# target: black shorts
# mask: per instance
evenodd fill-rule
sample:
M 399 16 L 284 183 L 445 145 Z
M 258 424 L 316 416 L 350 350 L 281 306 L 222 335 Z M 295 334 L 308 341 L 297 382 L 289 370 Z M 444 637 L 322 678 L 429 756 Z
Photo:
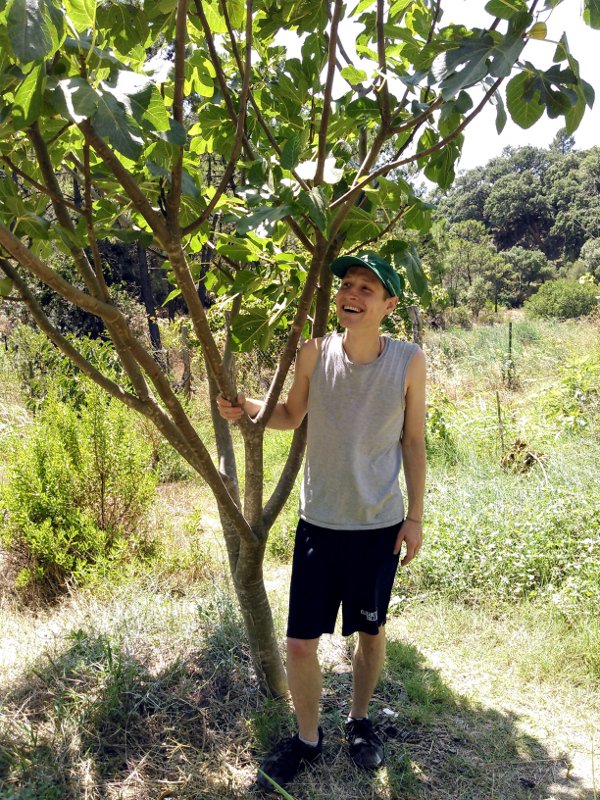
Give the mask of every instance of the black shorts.
M 385 528 L 373 530 L 335 530 L 322 528 L 300 519 L 296 532 L 291 581 L 287 636 L 300 639 L 314 639 L 325 633 L 333 633 L 340 604 L 342 605 L 342 635 L 347 636 L 357 631 L 376 635 L 385 622 L 393 584 L 400 557 L 392 552 L 401 523 Z

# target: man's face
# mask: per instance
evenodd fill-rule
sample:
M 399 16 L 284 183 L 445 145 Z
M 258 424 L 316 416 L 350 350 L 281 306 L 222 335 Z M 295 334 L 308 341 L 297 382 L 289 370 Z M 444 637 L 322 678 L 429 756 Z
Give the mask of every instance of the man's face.
M 349 329 L 361 329 L 374 327 L 378 330 L 382 319 L 394 309 L 398 298 L 389 296 L 384 286 L 370 269 L 358 266 L 352 266 L 346 273 L 336 294 L 336 308 L 339 321 L 342 326 Z

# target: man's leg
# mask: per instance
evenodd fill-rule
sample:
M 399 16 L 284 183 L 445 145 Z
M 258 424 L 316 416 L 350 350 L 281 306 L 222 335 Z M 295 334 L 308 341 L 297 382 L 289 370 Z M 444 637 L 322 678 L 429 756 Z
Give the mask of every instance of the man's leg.
M 368 713 L 368 706 L 373 694 L 384 664 L 386 644 L 385 633 L 385 626 L 381 625 L 377 636 L 358 631 L 358 640 L 353 657 L 353 689 L 352 706 L 350 714 L 352 718 L 358 719 L 366 717 Z
M 353 693 L 351 713 L 345 727 L 346 737 L 351 758 L 358 766 L 369 769 L 379 768 L 384 760 L 384 746 L 374 729 L 372 722 L 368 717 L 368 707 L 381 672 L 385 655 L 385 627 L 380 625 L 378 634 L 374 635 L 360 632 L 353 659 Z
M 261 765 L 257 780 L 259 786 L 266 790 L 272 791 L 272 785 L 263 772 L 283 787 L 289 782 L 306 763 L 313 763 L 321 756 L 323 736 L 318 726 L 319 709 L 322 681 L 317 652 L 319 639 L 300 639 L 289 637 L 287 641 L 287 668 L 288 682 L 297 718 L 299 730 L 293 737 L 281 740 Z
M 288 683 L 297 719 L 300 738 L 307 742 L 317 742 L 319 738 L 318 725 L 319 709 L 322 687 L 322 676 L 317 654 L 319 638 L 307 639 L 287 638 L 287 673 Z

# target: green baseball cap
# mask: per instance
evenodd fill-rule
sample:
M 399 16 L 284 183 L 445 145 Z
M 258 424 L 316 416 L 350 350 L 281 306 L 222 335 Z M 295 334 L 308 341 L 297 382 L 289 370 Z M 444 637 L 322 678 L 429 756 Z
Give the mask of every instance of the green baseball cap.
M 365 251 L 355 255 L 350 255 L 339 257 L 330 264 L 330 268 L 334 275 L 342 279 L 350 267 L 356 266 L 366 268 L 372 271 L 391 295 L 396 297 L 400 297 L 402 289 L 400 277 L 389 263 L 377 254 L 371 251 Z

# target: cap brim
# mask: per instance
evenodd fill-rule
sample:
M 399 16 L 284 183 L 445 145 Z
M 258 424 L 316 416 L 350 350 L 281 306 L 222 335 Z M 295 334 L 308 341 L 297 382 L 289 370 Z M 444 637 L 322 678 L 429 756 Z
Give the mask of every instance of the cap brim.
M 378 275 L 378 273 L 374 270 L 372 265 L 368 264 L 367 262 L 356 256 L 350 255 L 346 255 L 338 258 L 331 263 L 330 266 L 331 271 L 338 277 L 343 277 L 351 266 L 360 266 L 368 269 Z

